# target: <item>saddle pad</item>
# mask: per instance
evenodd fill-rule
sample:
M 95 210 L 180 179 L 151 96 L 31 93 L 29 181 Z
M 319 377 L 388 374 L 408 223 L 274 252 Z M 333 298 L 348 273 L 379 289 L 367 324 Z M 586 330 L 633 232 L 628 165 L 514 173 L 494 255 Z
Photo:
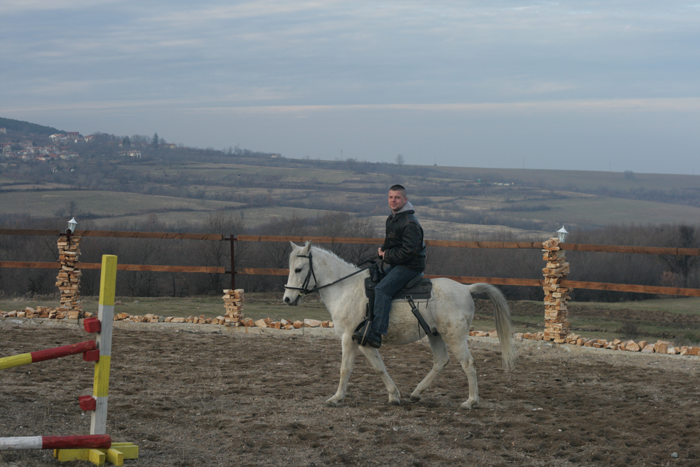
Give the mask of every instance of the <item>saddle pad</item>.
M 404 288 L 394 295 L 393 300 L 405 300 L 406 296 L 410 295 L 414 301 L 431 299 L 432 284 L 431 280 L 424 276 L 421 280 L 409 289 Z M 374 289 L 377 284 L 371 280 L 371 276 L 365 279 L 365 292 L 367 297 L 374 294 Z

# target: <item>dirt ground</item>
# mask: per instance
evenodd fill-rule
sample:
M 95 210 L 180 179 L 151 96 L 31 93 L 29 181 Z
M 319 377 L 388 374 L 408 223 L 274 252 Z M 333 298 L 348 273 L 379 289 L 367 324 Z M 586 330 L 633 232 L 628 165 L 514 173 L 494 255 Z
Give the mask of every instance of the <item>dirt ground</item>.
M 402 406 L 389 406 L 383 384 L 360 354 L 343 408 L 328 408 L 323 403 L 337 388 L 340 357 L 340 342 L 334 338 L 310 337 L 275 337 L 225 333 L 218 334 L 153 330 L 144 325 L 143 330 L 114 329 L 108 428 L 115 441 L 130 441 L 140 446 L 140 459 L 125 462 L 126 466 L 217 466 L 276 465 L 431 466 L 464 465 L 495 466 L 693 466 L 700 465 L 700 358 L 629 353 L 551 345 L 534 341 L 518 342 L 519 360 L 516 370 L 507 375 L 500 368 L 500 353 L 493 339 L 471 339 L 471 348 L 477 362 L 481 404 L 470 412 L 457 409 L 467 397 L 467 378 L 454 358 L 420 402 L 410 402 L 408 396 L 429 369 L 433 360 L 428 346 L 423 343 L 381 349 L 389 371 L 402 393 Z M 81 414 L 77 398 L 92 392 L 93 365 L 76 356 L 0 371 L 0 436 L 68 435 L 89 433 L 90 416 Z M 0 323 L 0 357 L 90 339 L 82 330 Z M 0 451 L 0 466 L 60 466 L 48 451 Z

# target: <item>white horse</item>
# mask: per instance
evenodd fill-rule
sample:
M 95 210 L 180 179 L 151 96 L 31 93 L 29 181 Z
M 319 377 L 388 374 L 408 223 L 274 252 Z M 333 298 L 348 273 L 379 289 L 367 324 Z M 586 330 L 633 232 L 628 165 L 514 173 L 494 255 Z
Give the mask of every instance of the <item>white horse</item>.
M 313 246 L 308 242 L 303 248 L 292 243 L 293 250 L 289 262 L 289 275 L 283 299 L 288 305 L 297 306 L 303 292 L 318 291 L 332 318 L 336 332 L 340 335 L 342 343 L 342 356 L 339 385 L 336 394 L 325 402 L 330 406 L 340 406 L 347 393 L 347 384 L 353 369 L 356 353 L 359 348 L 382 379 L 387 388 L 390 404 L 400 405 L 400 393 L 388 373 L 377 349 L 360 345 L 351 338 L 354 330 L 364 320 L 367 300 L 364 289 L 364 280 L 370 273 L 346 262 L 331 252 Z M 449 360 L 448 347 L 458 359 L 468 378 L 469 397 L 460 407 L 469 410 L 479 402 L 476 368 L 467 344 L 469 330 L 474 314 L 474 304 L 471 293 L 486 293 L 494 305 L 494 314 L 502 355 L 503 367 L 507 371 L 514 367 L 515 358 L 508 305 L 502 293 L 490 284 L 478 283 L 467 286 L 446 278 L 433 279 L 432 296 L 420 310 L 431 329 L 437 329 L 439 336 L 428 335 L 434 358 L 434 366 L 411 394 L 411 401 L 419 401 L 422 394 L 433 382 Z M 398 301 L 392 305 L 387 336 L 382 339 L 382 344 L 409 344 L 426 336 L 412 313 L 408 302 Z

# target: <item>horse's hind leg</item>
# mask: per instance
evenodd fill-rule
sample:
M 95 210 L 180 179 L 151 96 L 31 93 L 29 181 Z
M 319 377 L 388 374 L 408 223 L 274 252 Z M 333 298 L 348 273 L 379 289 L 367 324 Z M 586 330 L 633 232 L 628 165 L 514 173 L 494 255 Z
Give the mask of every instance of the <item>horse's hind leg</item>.
M 393 405 L 400 405 L 400 394 L 395 384 L 387 372 L 384 364 L 377 350 L 377 349 L 365 346 L 358 347 L 368 360 L 376 372 L 379 374 L 387 389 L 389 398 L 388 402 Z
M 443 339 L 439 336 L 435 336 L 429 335 L 428 337 L 433 354 L 434 362 L 432 369 L 418 385 L 411 395 L 411 401 L 419 401 L 423 392 L 429 387 L 430 387 L 438 375 L 447 364 L 449 360 L 449 356 L 447 347 Z
M 326 404 L 335 407 L 340 406 L 347 393 L 347 387 L 348 381 L 353 370 L 355 357 L 357 352 L 358 344 L 352 340 L 351 334 L 346 332 L 342 336 L 341 340 L 342 344 L 342 353 L 339 385 L 336 394 L 325 402 Z
M 465 409 L 469 409 L 478 404 L 479 399 L 477 379 L 477 375 L 474 363 L 474 359 L 469 351 L 466 337 L 449 343 L 449 347 L 455 356 L 459 361 L 468 378 L 469 394 L 468 400 L 461 404 L 460 408 Z

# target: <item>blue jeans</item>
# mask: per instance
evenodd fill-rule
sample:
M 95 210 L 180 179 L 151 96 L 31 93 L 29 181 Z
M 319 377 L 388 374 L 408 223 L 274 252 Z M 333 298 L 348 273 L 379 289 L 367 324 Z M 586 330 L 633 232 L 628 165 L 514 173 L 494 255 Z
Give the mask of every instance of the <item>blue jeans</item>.
M 387 269 L 388 273 L 378 284 L 375 288 L 374 311 L 374 318 L 371 326 L 371 330 L 382 335 L 386 335 L 388 331 L 389 313 L 391 309 L 393 296 L 398 292 L 411 280 L 421 273 L 418 271 L 413 271 L 403 266 L 400 265 L 396 266 L 391 266 Z

